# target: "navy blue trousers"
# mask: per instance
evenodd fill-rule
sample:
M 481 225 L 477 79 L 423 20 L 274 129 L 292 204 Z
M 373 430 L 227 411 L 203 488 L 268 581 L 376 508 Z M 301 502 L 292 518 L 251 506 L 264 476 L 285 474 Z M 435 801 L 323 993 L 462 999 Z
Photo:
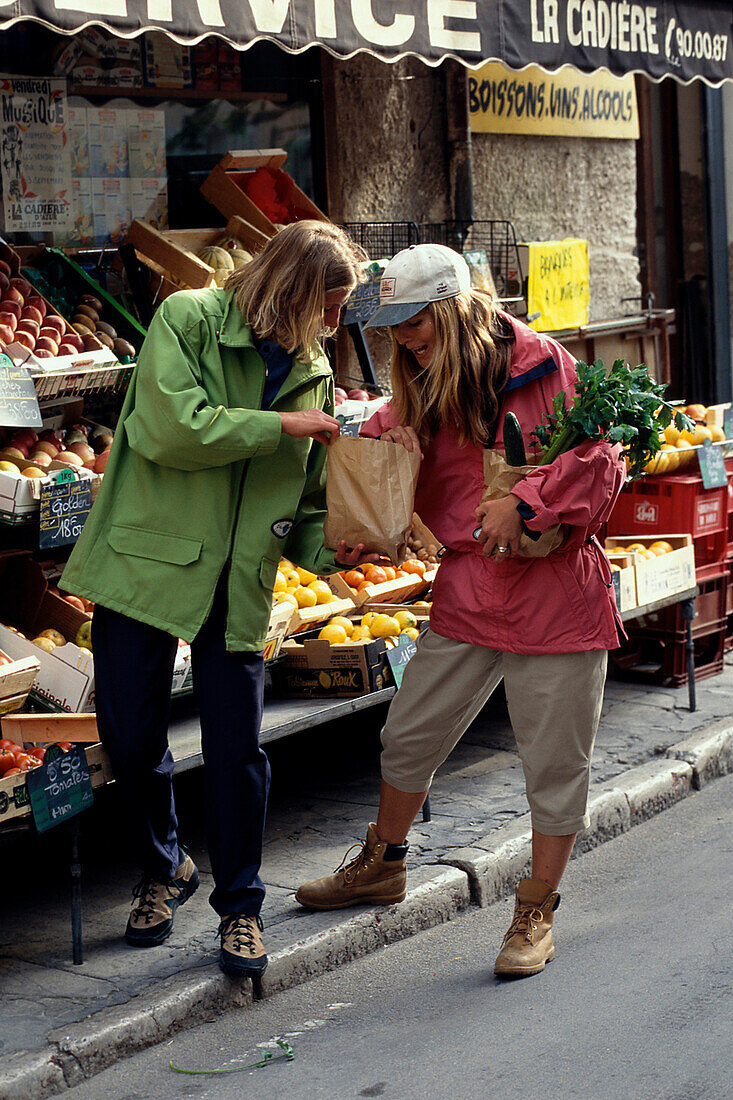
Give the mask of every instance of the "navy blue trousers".
M 207 838 L 214 883 L 210 901 L 217 914 L 259 913 L 266 890 L 259 876 L 270 773 L 269 763 L 258 742 L 263 710 L 264 664 L 261 653 L 225 651 L 226 575 L 219 583 L 210 615 L 191 646 L 194 689 L 199 709 L 204 762 Z M 125 825 L 144 874 L 158 880 L 170 877 L 179 865 L 178 830 L 172 783 L 173 761 L 167 741 L 171 687 L 177 640 L 169 634 L 97 604 L 92 624 L 97 720 L 101 740 L 110 758 L 113 772 L 126 801 L 129 815 Z

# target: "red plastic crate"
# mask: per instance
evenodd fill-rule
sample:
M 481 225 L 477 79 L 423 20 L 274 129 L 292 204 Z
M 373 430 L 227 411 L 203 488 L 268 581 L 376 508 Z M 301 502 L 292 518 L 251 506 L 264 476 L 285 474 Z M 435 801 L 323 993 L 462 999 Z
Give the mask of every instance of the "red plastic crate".
M 697 577 L 699 594 L 695 599 L 695 616 L 692 622 L 692 633 L 693 639 L 724 629 L 727 625 L 729 578 L 728 571 L 719 567 L 717 575 L 703 580 Z M 627 630 L 630 637 L 642 639 L 652 638 L 673 641 L 686 641 L 686 622 L 683 616 L 681 604 L 677 603 L 648 614 L 628 625 Z
M 618 498 L 608 522 L 608 535 L 638 535 L 640 539 L 661 534 L 682 532 L 689 533 L 696 539 L 725 531 L 727 544 L 728 518 L 728 486 L 705 490 L 701 475 L 676 475 L 672 476 L 646 477 L 626 484 Z
M 619 649 L 612 652 L 609 668 L 614 678 L 626 681 L 656 684 L 664 686 L 679 687 L 688 684 L 687 651 L 685 640 L 668 638 L 631 638 Z M 693 639 L 693 657 L 696 682 L 723 672 L 726 640 L 726 627 Z

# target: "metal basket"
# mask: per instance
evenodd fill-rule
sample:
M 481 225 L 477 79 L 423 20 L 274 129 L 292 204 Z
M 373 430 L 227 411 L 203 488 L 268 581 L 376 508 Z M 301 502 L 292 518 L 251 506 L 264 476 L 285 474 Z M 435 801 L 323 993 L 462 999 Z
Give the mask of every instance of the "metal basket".
M 401 250 L 421 241 L 419 226 L 414 222 L 356 222 L 352 223 L 343 223 L 343 227 L 347 232 L 366 252 L 370 259 L 378 260 L 390 258 Z

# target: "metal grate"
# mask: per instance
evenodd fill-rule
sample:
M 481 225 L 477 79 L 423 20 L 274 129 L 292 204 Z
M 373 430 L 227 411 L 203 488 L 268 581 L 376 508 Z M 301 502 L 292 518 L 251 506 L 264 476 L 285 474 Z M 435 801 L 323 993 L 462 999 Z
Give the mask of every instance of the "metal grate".
M 378 260 L 390 258 L 401 250 L 421 241 L 420 232 L 416 222 L 357 222 L 355 223 L 343 223 L 343 227 L 356 242 L 364 248 L 370 260 Z
M 524 291 L 524 278 L 514 225 L 509 221 L 493 220 L 473 221 L 464 243 L 463 251 L 484 251 L 494 280 L 497 296 L 501 299 L 522 298 Z

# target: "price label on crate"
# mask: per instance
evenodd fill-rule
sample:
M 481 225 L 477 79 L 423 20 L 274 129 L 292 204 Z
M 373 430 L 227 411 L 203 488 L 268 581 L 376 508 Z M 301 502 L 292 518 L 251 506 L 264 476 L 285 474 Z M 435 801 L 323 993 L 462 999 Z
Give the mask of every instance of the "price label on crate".
M 373 316 L 380 304 L 380 292 L 381 270 L 371 276 L 369 282 L 358 284 L 347 301 L 343 316 L 343 324 L 359 323 L 364 324 Z
M 362 413 L 357 415 L 348 416 L 336 414 L 336 418 L 340 425 L 340 433 L 347 436 L 358 437 L 360 428 L 365 421 L 366 417 Z
M 73 472 L 69 470 L 62 470 L 55 481 L 43 486 L 41 491 L 39 547 L 43 549 L 75 543 L 79 536 L 92 506 L 92 491 L 88 480 L 77 480 Z
M 718 444 L 713 444 L 710 439 L 706 439 L 702 445 L 698 448 L 697 453 L 700 470 L 705 489 L 710 489 L 728 485 L 722 446 Z
M 723 429 L 726 441 L 727 440 L 733 439 L 733 407 L 727 407 L 723 413 Z
M 26 774 L 26 780 L 34 822 L 39 832 L 44 832 L 78 814 L 93 804 L 93 794 L 87 760 L 83 749 L 77 748 L 64 752 L 54 745 L 47 748 L 43 763 Z
M 0 426 L 38 428 L 42 427 L 42 420 L 34 383 L 27 369 L 20 365 L 15 365 L 7 355 L 0 353 Z
M 401 686 L 405 668 L 409 661 L 416 652 L 416 643 L 406 635 L 400 635 L 398 639 L 397 645 L 387 651 L 387 656 L 397 689 Z

